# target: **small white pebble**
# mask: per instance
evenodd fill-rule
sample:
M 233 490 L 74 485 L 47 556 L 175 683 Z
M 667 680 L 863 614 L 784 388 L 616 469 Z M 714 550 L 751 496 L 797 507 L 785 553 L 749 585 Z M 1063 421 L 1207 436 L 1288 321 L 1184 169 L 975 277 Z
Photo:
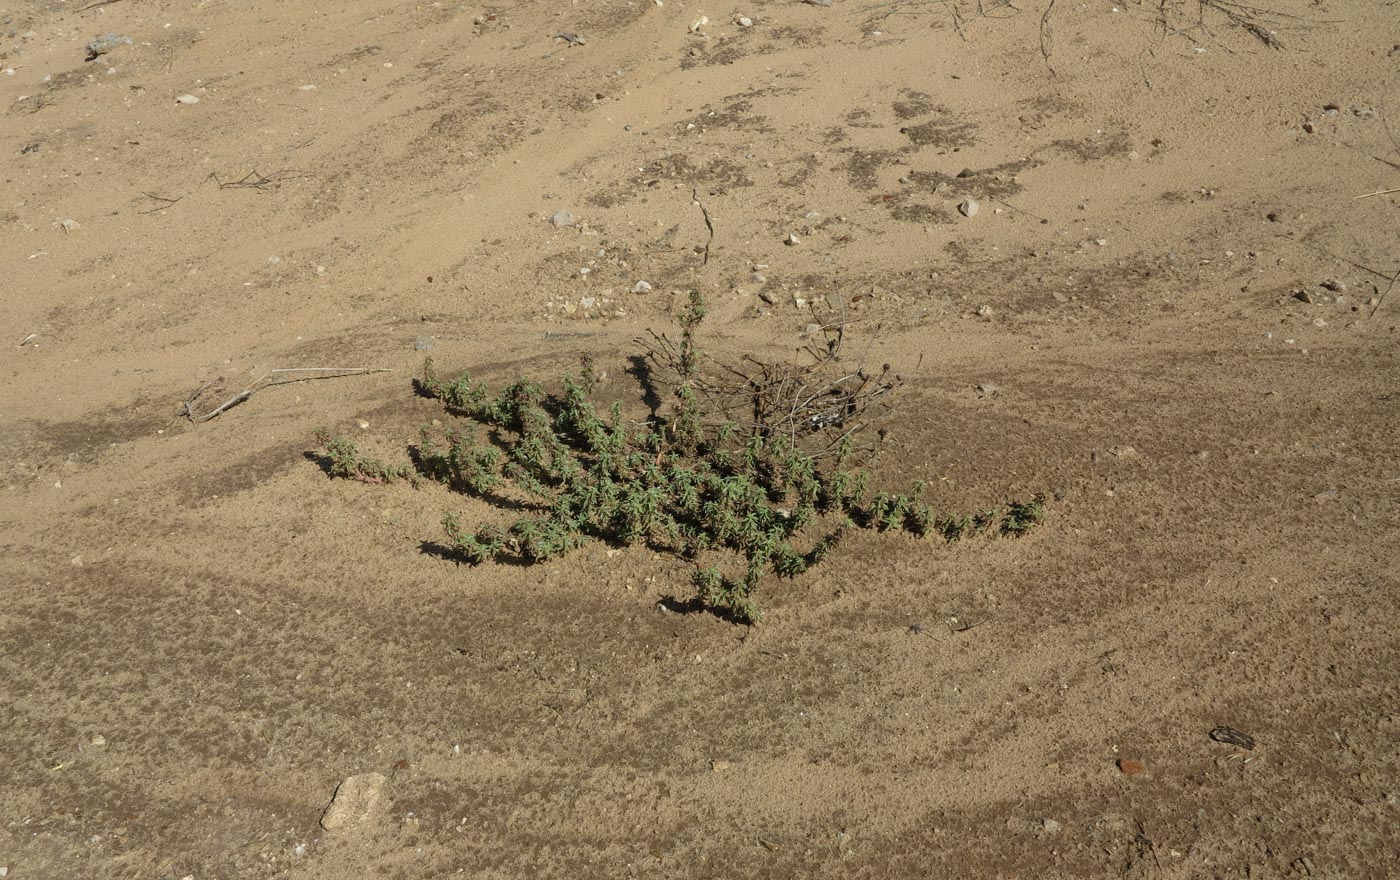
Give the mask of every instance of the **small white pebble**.
M 178 103 L 190 105 L 199 103 L 200 99 L 192 94 L 186 94 L 177 97 L 176 100 Z

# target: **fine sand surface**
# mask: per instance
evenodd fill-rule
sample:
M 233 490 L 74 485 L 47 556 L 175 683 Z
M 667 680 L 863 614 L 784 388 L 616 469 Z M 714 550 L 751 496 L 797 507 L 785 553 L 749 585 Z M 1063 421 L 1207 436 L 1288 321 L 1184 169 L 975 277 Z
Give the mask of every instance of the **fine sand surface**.
M 1390 877 L 1400 872 L 1400 288 L 1400 4 L 1393 0 L 1257 0 L 1263 11 L 1218 0 L 831 1 L 531 0 L 484 5 L 377 0 L 10 0 L 0 5 L 0 864 L 11 878 L 415 878 Z M 322 425 L 391 460 L 442 410 L 409 387 L 424 355 L 497 384 L 527 374 L 550 382 L 588 357 L 606 374 L 599 397 L 637 405 L 636 337 L 667 328 L 691 289 L 711 302 L 701 341 L 713 351 L 794 358 L 816 309 L 844 310 L 851 359 L 890 364 L 905 377 L 872 472 L 881 487 L 925 480 L 938 503 L 970 510 L 1043 491 L 1050 518 L 1026 538 L 944 542 L 862 531 L 806 576 L 764 584 L 760 626 L 671 610 L 692 595 L 685 561 L 596 543 L 541 566 L 463 565 L 432 551 L 444 511 L 482 512 L 446 489 L 329 480 L 315 454 Z M 267 387 L 214 420 L 192 424 L 181 402 L 206 411 L 276 368 L 381 367 L 391 372 Z M 320 824 L 341 780 L 375 772 L 386 778 L 367 815 Z M 89 62 L 83 44 L 107 33 L 130 37 Z M 1254 737 L 1253 750 L 1210 738 L 1222 724 Z

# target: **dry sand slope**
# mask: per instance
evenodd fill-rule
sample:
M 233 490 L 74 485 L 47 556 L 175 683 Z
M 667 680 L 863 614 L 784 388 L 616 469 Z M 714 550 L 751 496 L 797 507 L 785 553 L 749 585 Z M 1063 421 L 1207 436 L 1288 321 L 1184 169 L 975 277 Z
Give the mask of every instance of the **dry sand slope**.
M 1400 581 L 1400 195 L 1400 4 L 1393 0 L 1258 0 L 1274 13 L 1194 0 L 749 1 L 446 3 L 11 0 L 0 8 L 0 250 L 4 305 L 0 406 L 0 862 L 9 878 L 478 877 L 1386 877 L 1400 873 L 1396 594 Z M 440 411 L 407 386 L 424 353 L 492 380 L 557 375 L 587 355 L 610 373 L 604 396 L 637 401 L 632 339 L 669 318 L 691 288 L 711 299 L 705 343 L 722 351 L 794 351 L 811 316 L 799 303 L 843 303 L 869 359 L 893 363 L 908 379 L 875 475 L 887 485 L 922 477 L 955 507 L 1052 492 L 1050 522 L 1026 539 L 942 545 L 905 536 L 862 534 L 816 572 L 765 588 L 761 627 L 663 611 L 659 599 L 688 592 L 685 564 L 595 544 L 545 567 L 461 566 L 419 550 L 459 499 L 437 490 L 331 482 L 308 456 L 317 425 L 348 432 L 389 456 Z M 379 366 L 394 372 L 269 388 L 215 420 L 192 426 L 178 410 L 196 387 L 209 407 L 273 368 Z M 387 777 L 370 815 L 325 832 L 318 822 L 342 778 L 371 772 Z M 132 38 L 88 62 L 83 44 L 106 32 Z M 1219 724 L 1251 734 L 1252 751 L 1209 738 Z

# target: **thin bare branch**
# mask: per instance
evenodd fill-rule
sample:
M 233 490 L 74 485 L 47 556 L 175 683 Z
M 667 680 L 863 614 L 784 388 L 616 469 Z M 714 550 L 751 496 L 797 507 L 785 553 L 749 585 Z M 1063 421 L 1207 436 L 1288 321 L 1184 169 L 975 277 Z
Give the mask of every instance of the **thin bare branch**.
M 283 368 L 270 370 L 259 377 L 247 387 L 208 412 L 201 414 L 195 413 L 194 404 L 210 384 L 202 386 L 183 402 L 181 413 L 195 423 L 206 422 L 246 401 L 257 392 L 273 386 L 301 382 L 344 377 L 391 371 L 387 368 L 375 368 L 305 367 L 301 368 Z M 296 378 L 273 379 L 274 377 L 299 373 L 334 374 L 330 375 L 306 375 Z

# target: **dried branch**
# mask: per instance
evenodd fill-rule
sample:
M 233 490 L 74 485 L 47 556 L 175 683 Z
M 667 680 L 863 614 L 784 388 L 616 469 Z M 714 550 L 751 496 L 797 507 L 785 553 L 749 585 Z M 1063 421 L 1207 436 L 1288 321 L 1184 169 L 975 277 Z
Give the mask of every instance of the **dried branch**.
M 709 236 L 705 245 L 704 249 L 702 265 L 707 265 L 710 257 L 710 253 L 711 245 L 714 239 L 715 231 L 708 209 L 700 199 L 697 188 L 693 188 L 693 201 L 700 207 Z
M 1044 60 L 1052 76 L 1056 75 L 1050 59 L 1053 47 L 1053 28 L 1051 22 L 1051 16 L 1056 0 L 1051 0 L 1040 20 L 1039 35 L 1039 47 Z
M 210 384 L 202 385 L 182 403 L 182 414 L 195 423 L 206 422 L 249 399 L 254 393 L 269 387 L 300 382 L 343 377 L 390 371 L 388 368 L 362 368 L 307 367 L 275 369 L 269 371 L 258 378 L 246 388 L 205 414 L 196 414 L 194 404 Z M 278 380 L 274 377 L 295 373 L 331 373 L 335 375 L 311 375 Z
M 293 170 L 281 170 L 268 175 L 263 175 L 255 168 L 237 180 L 224 181 L 220 180 L 216 173 L 211 173 L 206 180 L 210 179 L 214 180 L 219 189 L 256 189 L 261 192 L 274 185 L 293 180 L 312 178 L 314 174 Z
M 782 437 L 816 459 L 831 453 L 845 441 L 866 428 L 885 408 L 889 395 L 903 383 L 887 363 L 876 371 L 843 361 L 842 350 L 848 322 L 840 315 L 823 323 L 814 333 L 822 335 L 822 341 L 801 348 L 809 362 L 803 363 L 769 361 L 747 354 L 734 359 L 721 359 L 703 352 L 687 380 L 697 396 L 699 414 L 708 428 L 731 424 L 748 436 Z M 678 386 L 683 373 L 681 341 L 653 332 L 638 341 L 657 370 L 655 374 L 662 385 Z

